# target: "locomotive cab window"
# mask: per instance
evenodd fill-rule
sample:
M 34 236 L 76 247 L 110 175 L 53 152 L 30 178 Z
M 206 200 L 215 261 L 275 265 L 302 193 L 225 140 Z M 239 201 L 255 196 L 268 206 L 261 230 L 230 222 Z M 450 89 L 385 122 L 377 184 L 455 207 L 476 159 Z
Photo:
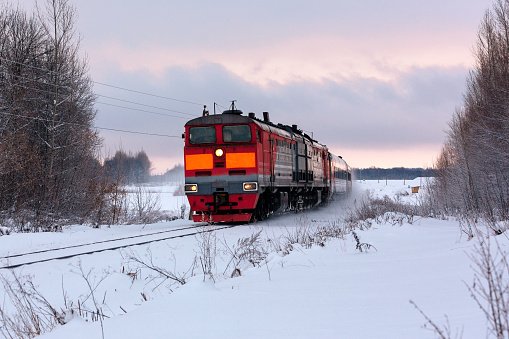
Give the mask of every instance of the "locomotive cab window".
M 215 127 L 211 126 L 207 127 L 191 127 L 189 130 L 189 142 L 192 144 L 216 143 L 216 134 Z
M 223 142 L 250 142 L 252 137 L 251 136 L 251 130 L 249 125 L 235 125 L 233 126 L 223 126 L 222 132 L 223 134 Z

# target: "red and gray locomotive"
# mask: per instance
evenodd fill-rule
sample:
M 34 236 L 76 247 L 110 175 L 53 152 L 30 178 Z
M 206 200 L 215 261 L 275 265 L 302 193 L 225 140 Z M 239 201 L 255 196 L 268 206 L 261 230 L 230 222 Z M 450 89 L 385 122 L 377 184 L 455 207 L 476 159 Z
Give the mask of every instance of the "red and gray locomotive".
M 294 210 L 300 210 L 314 206 L 326 201 L 336 194 L 345 194 L 350 192 L 352 185 L 350 168 L 343 159 L 330 153 L 325 145 L 319 143 L 294 125 L 275 124 L 270 121 L 268 112 L 263 112 L 263 119 L 257 119 L 254 113 L 250 113 L 246 116 L 232 105 L 231 109 L 225 111 L 221 114 L 208 115 L 204 109 L 204 116 L 188 121 L 185 125 L 185 144 L 184 151 L 185 173 L 185 192 L 189 201 L 192 219 L 196 221 L 214 222 L 246 222 L 264 219 L 273 213 Z

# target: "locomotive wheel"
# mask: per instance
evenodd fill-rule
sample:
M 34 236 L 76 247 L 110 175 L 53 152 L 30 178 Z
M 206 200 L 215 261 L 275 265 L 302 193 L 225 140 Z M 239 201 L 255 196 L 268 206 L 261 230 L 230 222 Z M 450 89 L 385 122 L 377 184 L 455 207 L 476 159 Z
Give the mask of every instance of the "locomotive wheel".
M 269 203 L 268 205 L 267 195 L 265 194 L 261 194 L 256 207 L 254 213 L 253 211 L 252 220 L 253 222 L 260 221 L 267 219 L 270 214 Z

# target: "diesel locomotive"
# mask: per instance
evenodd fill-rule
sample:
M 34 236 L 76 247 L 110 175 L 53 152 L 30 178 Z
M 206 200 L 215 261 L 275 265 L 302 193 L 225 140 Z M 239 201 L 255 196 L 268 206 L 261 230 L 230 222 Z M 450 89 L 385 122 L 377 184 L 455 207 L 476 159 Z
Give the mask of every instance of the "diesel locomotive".
M 268 112 L 263 112 L 263 118 L 257 118 L 253 112 L 246 116 L 233 105 L 221 114 L 210 115 L 204 110 L 203 116 L 188 121 L 185 125 L 184 140 L 185 192 L 189 201 L 192 220 L 212 223 L 231 222 L 247 222 L 266 219 L 271 213 L 306 209 L 327 201 L 335 194 L 346 194 L 351 191 L 352 181 L 350 168 L 341 157 L 331 154 L 326 146 L 318 142 L 294 125 L 275 124 L 270 121 Z

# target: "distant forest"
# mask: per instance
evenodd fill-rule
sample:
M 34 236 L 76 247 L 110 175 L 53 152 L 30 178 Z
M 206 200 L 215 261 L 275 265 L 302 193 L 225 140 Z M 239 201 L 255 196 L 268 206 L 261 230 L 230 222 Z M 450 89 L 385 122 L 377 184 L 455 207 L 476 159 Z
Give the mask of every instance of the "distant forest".
M 171 169 L 169 169 L 163 174 L 152 175 L 150 178 L 150 182 L 157 183 L 166 183 L 170 182 L 177 183 L 183 183 L 184 181 L 184 168 L 182 164 L 177 164 Z
M 106 176 L 115 182 L 119 180 L 123 183 L 129 184 L 144 183 L 149 181 L 150 175 L 151 163 L 146 153 L 143 151 L 138 152 L 137 154 L 127 153 L 119 149 L 112 158 L 105 159 L 104 164 L 104 168 Z
M 384 179 L 393 180 L 411 180 L 420 177 L 433 177 L 436 175 L 436 171 L 431 168 L 406 168 L 402 167 L 388 168 L 381 168 L 372 167 L 368 168 L 356 168 L 352 169 L 354 179 L 361 180 L 386 180 Z M 170 182 L 184 182 L 184 169 L 181 164 L 177 164 L 173 168 L 168 170 L 163 175 L 153 175 L 150 177 L 150 181 L 159 183 Z
M 353 177 L 358 180 L 377 180 L 381 179 L 396 180 L 410 180 L 414 179 L 418 177 L 433 177 L 436 175 L 436 171 L 431 168 L 406 168 L 402 167 L 388 168 L 381 168 L 372 167 L 368 168 L 353 168 Z

